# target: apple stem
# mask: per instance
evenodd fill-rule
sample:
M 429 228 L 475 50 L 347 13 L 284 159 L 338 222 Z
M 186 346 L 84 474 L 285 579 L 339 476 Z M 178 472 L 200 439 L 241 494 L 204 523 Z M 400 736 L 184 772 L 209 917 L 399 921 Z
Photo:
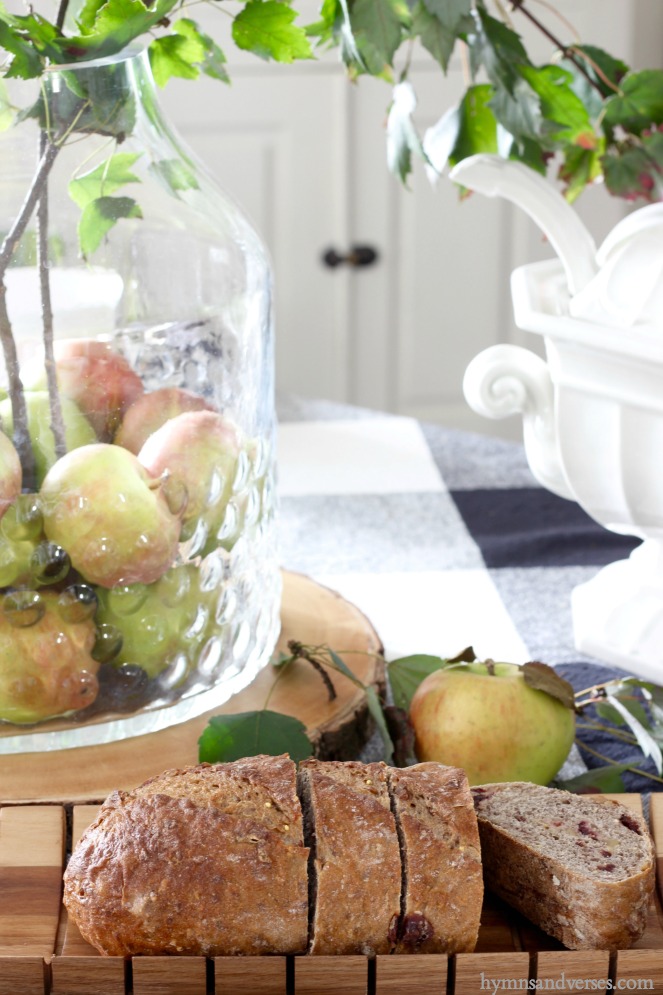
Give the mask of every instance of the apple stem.
M 44 357 L 51 422 L 51 428 L 54 439 L 56 460 L 65 455 L 67 451 L 64 422 L 58 388 L 54 352 L 54 324 L 50 284 L 48 235 L 49 227 L 48 194 L 48 181 L 46 177 L 39 199 L 37 209 L 37 253 L 43 322 Z M 50 143 L 46 131 L 40 133 L 40 157 L 44 155 Z

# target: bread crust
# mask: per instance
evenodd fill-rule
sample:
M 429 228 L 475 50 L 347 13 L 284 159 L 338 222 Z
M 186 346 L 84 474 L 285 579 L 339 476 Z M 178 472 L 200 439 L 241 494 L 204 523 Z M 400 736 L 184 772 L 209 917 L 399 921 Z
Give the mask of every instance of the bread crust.
M 64 875 L 64 903 L 83 937 L 104 954 L 122 956 L 144 954 L 250 955 L 304 953 L 307 945 L 308 909 L 307 848 L 303 845 L 300 814 L 298 831 L 284 821 L 282 809 L 276 824 L 272 805 L 264 809 L 268 817 L 262 821 L 256 817 L 258 800 L 249 777 L 247 815 L 243 814 L 235 789 L 249 769 L 269 779 L 272 765 L 277 772 L 275 796 L 286 810 L 295 793 L 295 766 L 282 758 L 256 758 L 254 765 L 219 765 L 205 770 L 201 789 L 200 768 L 167 772 L 133 792 L 114 792 L 103 805 L 96 821 L 86 830 L 73 853 Z M 211 777 L 217 785 L 229 780 L 229 811 L 223 811 L 223 790 L 212 786 Z M 178 793 L 191 777 L 194 798 L 180 797 Z M 215 804 L 209 804 L 209 793 L 215 793 Z M 289 776 L 292 789 L 284 790 Z
M 527 813 L 528 795 L 537 800 L 542 798 L 541 792 L 568 793 L 533 785 L 516 783 L 500 785 L 485 785 L 473 790 L 477 811 L 486 886 L 570 949 L 600 949 L 612 951 L 631 947 L 644 933 L 655 883 L 655 860 L 653 846 L 646 823 L 614 800 L 571 795 L 574 816 L 592 819 L 592 805 L 602 804 L 604 812 L 615 812 L 615 825 L 625 818 L 640 840 L 641 858 L 636 872 L 619 880 L 606 880 L 593 870 L 574 867 L 571 861 L 548 853 L 534 843 L 524 841 L 504 826 L 496 826 L 482 808 L 482 796 L 491 804 L 508 790 L 523 791 L 522 812 Z
M 399 834 L 403 864 L 403 899 L 396 953 L 444 953 L 473 952 L 477 941 L 483 898 L 483 879 L 477 820 L 465 771 L 432 762 L 426 762 L 402 769 L 390 769 L 389 786 Z
M 401 869 L 399 845 L 387 787 L 387 767 L 383 763 L 331 762 L 308 760 L 300 764 L 300 777 L 308 782 L 308 794 L 315 830 L 315 860 L 311 870 L 315 877 L 316 898 L 309 952 L 314 955 L 351 954 L 375 955 L 389 953 L 393 946 L 400 909 Z

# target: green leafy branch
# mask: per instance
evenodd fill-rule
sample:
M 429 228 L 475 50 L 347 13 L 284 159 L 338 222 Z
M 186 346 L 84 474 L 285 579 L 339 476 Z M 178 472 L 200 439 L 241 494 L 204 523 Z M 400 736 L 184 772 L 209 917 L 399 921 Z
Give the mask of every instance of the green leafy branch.
M 296 718 L 269 710 L 269 700 L 280 678 L 295 661 L 305 661 L 318 672 L 328 697 L 332 700 L 337 694 L 330 674 L 337 673 L 350 680 L 366 694 L 367 706 L 382 740 L 385 762 L 403 766 L 414 759 L 414 739 L 408 717 L 412 697 L 423 680 L 438 670 L 460 670 L 478 660 L 471 646 L 450 659 L 424 654 L 414 654 L 391 661 L 386 667 L 394 705 L 385 705 L 373 688 L 360 681 L 343 660 L 341 654 L 327 646 L 307 646 L 291 640 L 288 654 L 282 654 L 272 663 L 277 676 L 262 709 L 237 715 L 222 715 L 212 718 L 199 740 L 199 761 L 223 762 L 258 753 L 288 753 L 295 761 L 312 755 L 313 749 L 304 725 Z M 572 686 L 551 667 L 537 660 L 520 665 L 524 680 L 529 687 L 552 695 L 577 714 L 576 730 L 603 732 L 639 752 L 621 761 L 615 761 L 577 737 L 577 748 L 604 763 L 575 777 L 557 782 L 561 787 L 578 792 L 624 792 L 622 773 L 633 772 L 657 783 L 663 783 L 663 688 L 635 677 L 611 680 L 574 693 Z M 657 774 L 641 769 L 642 756 L 653 761 Z M 481 661 L 490 668 L 492 660 Z
M 259 57 L 285 63 L 314 58 L 314 48 L 337 47 L 351 79 L 370 74 L 396 84 L 388 122 L 389 163 L 394 172 L 405 181 L 413 169 L 413 157 L 421 158 L 434 174 L 470 155 L 481 152 L 500 153 L 544 173 L 552 167 L 571 201 L 587 186 L 602 177 L 610 193 L 625 199 L 658 200 L 663 193 L 663 70 L 632 71 L 622 60 L 589 43 L 567 42 L 533 10 L 529 0 L 515 0 L 509 15 L 497 0 L 322 0 L 318 21 L 303 27 L 296 23 L 299 14 L 292 3 L 275 0 L 246 0 L 235 14 L 219 3 L 215 7 L 230 18 L 232 44 Z M 227 58 L 216 41 L 185 14 L 188 0 L 86 0 L 67 33 L 59 16 L 54 24 L 35 12 L 15 16 L 0 5 L 0 45 L 7 54 L 6 75 L 29 79 L 43 75 L 47 67 L 114 55 L 146 35 L 154 74 L 160 86 L 173 77 L 196 79 L 201 73 L 228 82 Z M 469 79 L 463 96 L 422 139 L 413 120 L 417 100 L 407 78 L 415 45 L 427 53 L 444 74 L 462 49 Z M 534 65 L 517 30 L 526 21 L 545 37 L 553 49 L 549 63 Z M 560 17 L 565 33 L 570 28 Z
M 328 672 L 336 673 L 348 679 L 364 693 L 367 707 L 383 742 L 385 762 L 394 762 L 394 743 L 391 736 L 384 707 L 374 687 L 361 682 L 342 659 L 341 653 L 326 646 L 310 646 L 291 640 L 288 644 L 289 653 L 279 655 L 272 663 L 277 677 L 261 710 L 232 715 L 218 715 L 210 720 L 199 741 L 199 762 L 224 762 L 259 753 L 276 754 L 287 752 L 296 761 L 312 755 L 313 747 L 306 734 L 305 726 L 296 718 L 269 710 L 269 701 L 280 678 L 294 662 L 303 661 L 313 667 L 319 675 L 330 701 L 336 696 L 336 690 Z

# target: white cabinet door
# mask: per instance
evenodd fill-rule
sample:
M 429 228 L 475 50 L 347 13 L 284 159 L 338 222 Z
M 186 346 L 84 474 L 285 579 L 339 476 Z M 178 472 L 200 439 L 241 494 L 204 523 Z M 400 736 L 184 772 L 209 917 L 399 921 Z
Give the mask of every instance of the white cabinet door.
M 445 178 L 433 189 L 419 163 L 406 190 L 387 172 L 384 127 L 391 91 L 386 83 L 363 77 L 355 86 L 348 82 L 334 52 L 318 63 L 273 66 L 228 47 L 232 87 L 209 80 L 169 82 L 163 99 L 178 128 L 224 186 L 243 205 L 266 240 L 272 255 L 276 282 L 277 384 L 283 390 L 406 413 L 448 424 L 511 435 L 521 433 L 517 420 L 495 424 L 473 415 L 461 395 L 465 366 L 478 351 L 498 341 L 514 341 L 538 348 L 536 338 L 514 329 L 508 279 L 514 266 L 552 253 L 527 217 L 505 203 L 474 196 L 460 204 L 455 188 Z M 558 0 L 557 10 L 576 24 L 582 37 L 615 53 L 637 67 L 662 63 L 663 5 L 657 0 Z M 412 77 L 419 99 L 417 119 L 421 131 L 435 122 L 463 91 L 464 80 L 459 66 L 445 78 L 429 63 L 425 69 L 417 60 Z M 624 212 L 624 205 L 599 190 L 581 197 L 581 212 L 599 240 Z M 325 268 L 320 255 L 330 247 L 343 254 L 356 244 L 372 245 L 380 255 L 374 266 Z M 221 17 L 215 6 L 199 17 L 212 31 Z M 549 56 L 549 45 L 537 42 L 541 61 Z M 558 35 L 569 38 L 569 32 L 560 21 Z

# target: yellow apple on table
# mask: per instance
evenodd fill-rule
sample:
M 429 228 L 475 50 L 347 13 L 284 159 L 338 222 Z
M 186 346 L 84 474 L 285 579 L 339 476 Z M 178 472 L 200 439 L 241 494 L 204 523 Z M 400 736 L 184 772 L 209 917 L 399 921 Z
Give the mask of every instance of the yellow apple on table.
M 523 668 L 515 664 L 476 661 L 444 667 L 428 675 L 417 688 L 410 704 L 409 716 L 415 733 L 415 750 L 418 761 L 436 761 L 465 769 L 470 785 L 508 781 L 527 781 L 547 785 L 555 776 L 567 757 L 575 736 L 575 712 L 555 696 L 526 684 Z

